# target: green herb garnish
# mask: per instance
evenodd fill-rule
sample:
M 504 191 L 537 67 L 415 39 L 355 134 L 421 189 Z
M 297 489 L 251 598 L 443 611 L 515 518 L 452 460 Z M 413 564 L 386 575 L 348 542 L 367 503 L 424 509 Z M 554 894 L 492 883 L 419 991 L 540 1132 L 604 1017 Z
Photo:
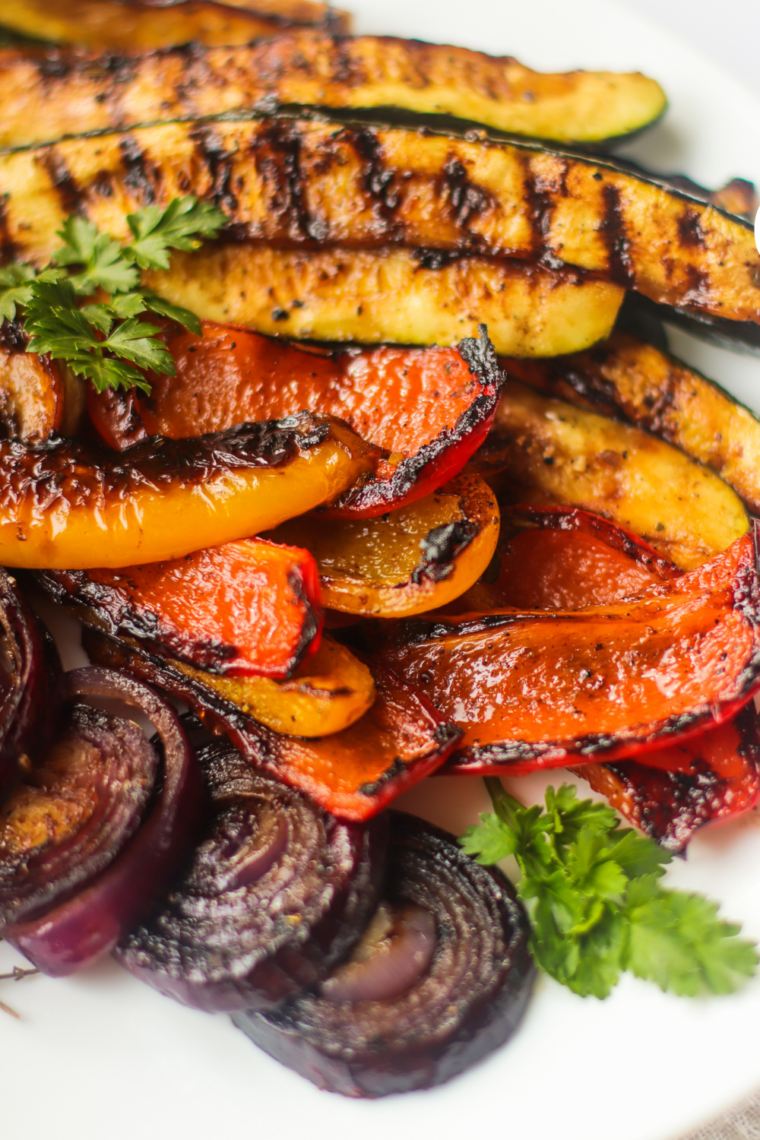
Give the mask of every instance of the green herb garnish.
M 140 269 L 168 269 L 171 250 L 196 250 L 204 240 L 216 237 L 226 218 L 220 210 L 189 197 L 174 200 L 164 209 L 152 205 L 127 218 L 133 241 L 124 245 L 98 230 L 92 222 L 77 216 L 69 217 L 58 234 L 64 244 L 54 253 L 50 266 L 38 273 L 31 266 L 16 264 L 0 269 L 0 320 L 15 321 L 21 309 L 23 326 L 30 338 L 27 351 L 45 354 L 68 365 L 75 374 L 91 380 L 99 392 L 111 387 L 151 389 L 142 370 L 173 376 L 176 369 L 155 325 L 139 319 L 151 312 L 174 320 L 199 335 L 200 323 L 192 312 L 168 303 L 140 284 Z
M 578 800 L 574 786 L 546 789 L 545 810 L 539 806 L 525 807 L 503 788 L 498 778 L 485 780 L 496 814 L 482 813 L 480 824 L 469 828 L 460 841 L 465 851 L 485 866 L 514 855 L 522 874 L 516 888 L 527 909 L 532 925 L 531 950 L 540 968 L 579 995 L 606 998 L 625 970 L 657 984 L 662 990 L 685 996 L 731 993 L 756 972 L 760 959 L 753 943 L 737 937 L 741 927 L 718 919 L 718 906 L 701 896 L 663 888 L 660 881 L 672 856 L 647 837 L 622 827 L 614 810 L 603 804 Z

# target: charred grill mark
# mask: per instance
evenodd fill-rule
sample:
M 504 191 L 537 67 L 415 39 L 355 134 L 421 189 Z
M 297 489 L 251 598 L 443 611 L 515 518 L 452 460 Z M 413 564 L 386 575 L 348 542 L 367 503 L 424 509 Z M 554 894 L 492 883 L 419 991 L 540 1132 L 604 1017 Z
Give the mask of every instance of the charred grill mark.
M 441 270 L 467 255 L 455 250 L 450 251 L 427 248 L 417 248 L 412 251 L 412 255 L 422 269 L 437 271 Z
M 322 615 L 320 610 L 313 607 L 308 596 L 301 571 L 293 567 L 287 574 L 287 581 L 297 602 L 304 607 L 304 615 L 301 634 L 290 661 L 287 676 L 289 678 L 302 660 L 307 650 L 320 630 Z
M 443 192 L 448 198 L 458 229 L 466 230 L 471 219 L 477 216 L 494 203 L 491 196 L 471 181 L 464 165 L 460 160 L 452 156 L 445 163 L 441 180 Z
M 553 197 L 550 188 L 544 185 L 542 180 L 535 178 L 530 165 L 530 155 L 520 155 L 520 160 L 523 170 L 523 197 L 530 214 L 532 233 L 532 244 L 538 263 L 548 269 L 556 270 L 565 268 L 564 262 L 554 253 L 549 244 L 554 206 Z
M 95 178 L 92 184 L 92 192 L 99 197 L 105 198 L 109 198 L 113 197 L 114 192 L 112 175 L 106 171 L 101 171 Z
M 211 199 L 216 206 L 226 212 L 234 215 L 238 207 L 238 200 L 232 189 L 232 165 L 233 155 L 225 149 L 223 142 L 213 128 L 203 126 L 190 132 L 195 148 L 195 154 L 206 169 L 211 183 Z
M 11 352 L 25 352 L 28 344 L 28 337 L 25 333 L 21 322 L 18 318 L 13 321 L 4 320 L 0 326 L 0 348 L 4 349 Z
M 709 304 L 711 300 L 711 292 L 709 271 L 702 270 L 697 265 L 687 264 L 678 266 L 688 282 L 688 287 L 683 291 L 680 308 L 692 305 L 698 308 Z M 721 306 L 722 302 L 718 300 L 714 302 L 717 306 Z
M 342 136 L 358 155 L 363 164 L 362 175 L 362 185 L 365 192 L 374 202 L 378 214 L 385 226 L 386 233 L 390 240 L 403 240 L 403 225 L 397 221 L 396 214 L 402 197 L 394 185 L 396 172 L 385 165 L 382 149 L 375 131 L 370 128 L 346 130 Z
M 53 86 L 55 81 L 66 80 L 79 69 L 76 59 L 72 54 L 51 49 L 35 60 L 35 65 L 42 85 L 49 89 Z
M 431 530 L 420 543 L 422 554 L 421 561 L 411 574 L 412 583 L 418 584 L 425 579 L 435 582 L 444 580 L 453 574 L 455 561 L 479 533 L 479 525 L 471 520 L 462 519 L 458 521 L 442 525 Z
M 686 249 L 702 249 L 706 248 L 705 238 L 701 227 L 699 214 L 687 207 L 678 219 L 677 225 L 680 244 Z
M 62 211 L 65 215 L 76 214 L 82 210 L 85 203 L 85 195 L 70 172 L 63 158 L 56 149 L 52 148 L 42 155 L 42 163 L 58 196 Z
M 120 142 L 119 147 L 122 158 L 122 167 L 125 173 L 123 179 L 125 186 L 141 200 L 144 205 L 151 205 L 155 203 L 156 196 L 154 183 L 158 178 L 158 173 L 148 161 L 146 155 L 133 136 L 127 134 Z
M 407 766 L 401 757 L 396 757 L 392 763 L 382 774 L 377 780 L 363 784 L 358 789 L 358 793 L 373 799 L 387 784 L 396 780 L 406 771 Z
M 609 277 L 615 282 L 628 287 L 634 287 L 636 280 L 635 268 L 630 253 L 630 242 L 626 232 L 624 213 L 621 206 L 619 189 L 610 183 L 606 183 L 600 188 L 604 207 L 603 218 L 599 232 L 606 246 L 607 252 Z
M 329 237 L 328 226 L 319 219 L 311 216 L 306 197 L 307 176 L 301 166 L 302 138 L 297 126 L 275 121 L 265 129 L 256 134 L 251 147 L 257 171 L 269 189 L 273 211 L 278 215 L 293 240 L 323 242 Z
M 340 37 L 335 37 L 332 42 L 332 57 L 331 82 L 349 87 L 358 86 L 366 82 L 365 70 L 361 65 L 361 61 L 351 50 L 351 43 Z

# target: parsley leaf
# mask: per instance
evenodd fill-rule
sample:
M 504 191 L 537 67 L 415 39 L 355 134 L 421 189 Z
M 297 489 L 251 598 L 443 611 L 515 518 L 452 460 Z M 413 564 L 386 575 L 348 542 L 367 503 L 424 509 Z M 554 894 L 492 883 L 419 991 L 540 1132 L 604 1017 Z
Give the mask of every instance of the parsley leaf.
M 66 363 L 75 374 L 91 380 L 99 392 L 108 387 L 138 387 L 149 393 L 150 388 L 145 371 L 174 376 L 174 361 L 162 341 L 159 327 L 140 318 L 151 312 L 179 323 L 200 336 L 201 322 L 192 312 L 167 301 L 140 285 L 140 269 L 168 269 L 170 250 L 196 250 L 204 239 L 215 237 L 226 218 L 221 211 L 190 196 L 173 200 L 166 208 L 150 206 L 126 218 L 134 241 L 124 245 L 98 230 L 92 222 L 79 216 L 69 216 L 59 232 L 62 244 L 54 254 L 50 265 L 40 275 L 27 265 L 12 265 L 0 270 L 0 320 L 15 320 L 18 308 L 23 310 L 25 331 L 31 336 L 27 351 L 47 354 Z
M 76 294 L 89 297 L 100 288 L 111 294 L 127 292 L 135 288 L 139 281 L 139 273 L 134 263 L 134 258 L 122 248 L 121 244 L 106 235 L 100 233 L 92 222 L 78 216 L 72 216 L 67 219 L 58 235 L 65 244 L 53 254 L 53 265 L 61 267 L 75 267 L 80 270 L 69 277 Z
M 14 321 L 16 317 L 17 308 L 26 305 L 31 295 L 31 283 L 36 276 L 34 269 L 28 265 L 20 264 L 13 264 L 0 269 L 0 320 Z
M 460 840 L 465 851 L 486 866 L 508 856 L 516 857 L 522 876 L 516 887 L 531 920 L 531 949 L 540 968 L 581 996 L 607 997 L 625 970 L 682 996 L 731 993 L 756 972 L 760 959 L 753 944 L 737 937 L 741 928 L 718 918 L 718 906 L 698 895 L 664 889 L 660 881 L 672 856 L 650 839 L 620 825 L 614 810 L 603 804 L 578 800 L 574 786 L 547 789 L 544 807 L 526 807 L 504 790 L 498 779 L 485 780 L 496 812 L 483 814 Z
M 190 197 L 173 200 L 165 210 L 156 206 L 146 207 L 138 213 L 127 217 L 127 222 L 135 239 L 128 250 L 142 269 L 169 269 L 169 249 L 192 251 L 199 247 L 202 239 L 215 238 L 226 220 L 225 214 L 217 208 Z

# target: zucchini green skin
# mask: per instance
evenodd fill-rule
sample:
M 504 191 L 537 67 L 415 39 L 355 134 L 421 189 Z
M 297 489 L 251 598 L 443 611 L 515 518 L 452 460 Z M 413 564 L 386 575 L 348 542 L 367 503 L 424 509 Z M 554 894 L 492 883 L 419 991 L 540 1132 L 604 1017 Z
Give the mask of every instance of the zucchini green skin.
M 5 254 L 45 264 L 58 244 L 57 230 L 72 211 L 83 214 L 117 237 L 128 237 L 125 216 L 142 206 L 190 193 L 220 205 L 229 218 L 229 235 L 239 242 L 284 248 L 378 250 L 396 247 L 453 257 L 471 256 L 516 259 L 554 269 L 576 269 L 686 311 L 760 324 L 760 260 L 750 223 L 607 161 L 552 150 L 530 143 L 471 140 L 416 131 L 272 117 L 178 122 L 77 139 L 0 156 L 0 246 Z
M 634 337 L 617 333 L 607 342 L 585 353 L 533 364 L 517 360 L 502 362 L 509 372 L 532 386 L 581 406 L 615 415 L 678 446 L 688 455 L 718 473 L 742 497 L 752 514 L 760 516 L 760 419 L 717 384 L 671 356 Z
M 505 386 L 492 434 L 474 460 L 475 468 L 494 485 L 501 499 L 508 502 L 577 507 L 599 514 L 640 537 L 681 569 L 689 570 L 711 560 L 747 531 L 749 523 L 745 509 L 737 493 L 712 470 L 692 460 L 671 444 L 637 428 L 536 391 L 513 379 Z
M 97 131 L 179 119 L 190 119 L 253 108 L 262 103 L 348 109 L 390 108 L 427 115 L 445 115 L 517 135 L 548 140 L 561 144 L 607 144 L 625 139 L 658 121 L 668 104 L 660 85 L 643 75 L 580 71 L 558 74 L 536 73 L 510 57 L 496 57 L 457 47 L 375 36 L 350 37 L 296 32 L 256 44 L 198 50 L 197 45 L 120 59 L 62 55 L 53 61 L 10 51 L 0 56 L 0 146 L 16 147 Z

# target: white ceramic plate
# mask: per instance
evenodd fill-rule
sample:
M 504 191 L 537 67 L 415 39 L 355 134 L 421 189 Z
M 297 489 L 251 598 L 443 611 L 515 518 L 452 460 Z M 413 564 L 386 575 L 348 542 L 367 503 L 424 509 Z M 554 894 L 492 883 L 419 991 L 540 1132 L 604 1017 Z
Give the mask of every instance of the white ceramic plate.
M 628 978 L 608 1001 L 582 1000 L 548 981 L 540 982 L 522 1028 L 510 1044 L 471 1072 L 438 1090 L 370 1103 L 348 1101 L 319 1091 L 259 1052 L 224 1018 L 189 1011 L 163 998 L 107 962 L 70 981 L 35 979 L 0 986 L 0 997 L 22 1013 L 22 1023 L 0 1015 L 0 1129 L 14 1140 L 93 1140 L 198 1140 L 215 1137 L 303 1140 L 352 1136 L 365 1140 L 416 1140 L 424 1135 L 446 1140 L 522 1135 L 541 1140 L 671 1140 L 760 1086 L 760 980 L 730 999 L 687 1001 L 662 996 L 655 988 Z M 651 165 L 716 185 L 736 174 L 760 179 L 760 103 L 706 61 L 661 32 L 603 0 L 389 0 L 346 3 L 357 12 L 360 30 L 453 42 L 498 53 L 509 53 L 540 69 L 599 68 L 648 71 L 666 86 L 672 102 L 667 122 L 629 149 Z M 710 893 L 754 937 L 760 938 L 760 818 L 753 815 L 700 837 L 691 846 L 688 860 L 669 872 L 670 883 Z M 459 832 L 484 806 L 479 781 L 432 780 L 405 796 L 405 806 Z M 728 355 L 676 334 L 674 349 L 760 410 L 760 361 Z M 69 666 L 81 663 L 72 628 L 64 633 Z M 521 796 L 540 795 L 541 780 L 521 781 Z M 21 960 L 0 945 L 0 971 Z

